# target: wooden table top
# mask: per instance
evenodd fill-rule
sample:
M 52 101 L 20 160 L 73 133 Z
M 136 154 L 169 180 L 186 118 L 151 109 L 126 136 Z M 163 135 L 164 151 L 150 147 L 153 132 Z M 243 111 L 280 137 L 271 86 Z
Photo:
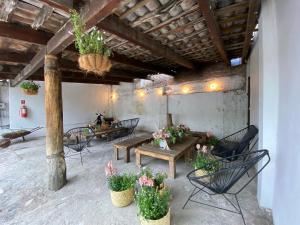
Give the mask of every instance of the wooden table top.
M 154 153 L 158 155 L 164 155 L 170 157 L 175 158 L 183 152 L 190 148 L 197 143 L 197 142 L 199 138 L 197 137 L 187 136 L 182 143 L 178 143 L 174 145 L 171 145 L 170 148 L 172 150 L 164 150 L 156 146 L 154 146 L 151 144 L 144 144 L 136 149 L 136 151 L 143 152 L 149 152 Z
M 114 145 L 114 146 L 119 147 L 125 147 L 138 144 L 140 143 L 144 143 L 145 141 L 149 141 L 154 138 L 153 137 L 151 134 L 148 134 L 144 135 L 136 137 L 129 138 L 123 141 L 119 142 L 115 144 Z

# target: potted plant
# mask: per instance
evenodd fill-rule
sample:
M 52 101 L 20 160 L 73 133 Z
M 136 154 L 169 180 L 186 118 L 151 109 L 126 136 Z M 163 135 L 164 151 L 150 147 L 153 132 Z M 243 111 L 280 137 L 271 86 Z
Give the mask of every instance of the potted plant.
M 161 192 L 167 188 L 164 182 L 167 177 L 167 175 L 168 174 L 159 172 L 155 174 L 153 174 L 153 172 L 149 167 L 145 167 L 147 168 L 142 169 L 141 173 L 139 174 L 139 178 L 138 182 L 141 187 L 146 186 L 152 186 L 157 190 L 160 192 Z
M 117 169 L 113 167 L 111 160 L 106 166 L 105 169 L 106 174 L 108 181 L 108 186 L 110 190 L 111 198 L 113 205 L 117 207 L 124 207 L 132 203 L 134 199 L 134 187 L 137 179 L 136 175 L 132 174 L 122 173 L 124 174 L 119 174 L 117 173 Z
M 137 204 L 138 210 L 138 214 L 140 218 L 141 225 L 170 225 L 170 210 L 169 205 L 170 195 L 168 190 L 163 190 L 162 194 L 159 192 L 154 188 L 143 186 L 140 191 L 136 193 L 135 199 Z
M 40 87 L 40 85 L 32 81 L 26 81 L 22 82 L 20 86 L 24 94 L 29 95 L 37 95 L 38 91 Z
M 193 164 L 194 168 L 198 170 L 195 171 L 195 175 L 198 177 L 208 175 L 208 174 L 216 172 L 219 168 L 219 163 L 209 152 L 208 147 L 204 145 L 200 151 L 198 151 L 196 158 Z M 210 178 L 212 178 L 208 176 L 201 179 L 205 182 L 210 182 Z
M 78 59 L 79 67 L 84 70 L 88 72 L 93 72 L 98 75 L 103 75 L 104 73 L 109 71 L 112 65 L 109 59 L 111 52 L 109 48 L 105 44 L 103 35 L 100 31 L 95 28 L 93 28 L 91 32 L 87 33 L 85 31 L 85 25 L 76 10 L 72 10 L 71 15 L 71 20 L 73 27 L 73 31 L 75 38 L 75 46 L 79 51 L 80 55 Z

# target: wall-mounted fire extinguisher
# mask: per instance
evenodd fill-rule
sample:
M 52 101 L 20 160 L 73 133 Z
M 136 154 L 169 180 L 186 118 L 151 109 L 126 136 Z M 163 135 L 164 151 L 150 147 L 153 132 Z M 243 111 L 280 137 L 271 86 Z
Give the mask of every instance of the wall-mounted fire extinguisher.
M 25 105 L 25 100 L 21 100 L 21 105 L 19 113 L 20 113 L 20 117 L 22 118 L 26 118 L 27 116 L 27 107 Z

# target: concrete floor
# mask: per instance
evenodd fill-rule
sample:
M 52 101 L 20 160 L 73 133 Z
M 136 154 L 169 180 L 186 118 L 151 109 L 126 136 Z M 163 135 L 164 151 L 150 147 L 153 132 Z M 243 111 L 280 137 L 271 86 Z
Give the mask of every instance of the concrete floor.
M 104 172 L 104 164 L 112 159 L 112 143 L 93 142 L 90 148 L 91 153 L 84 156 L 82 167 L 79 158 L 67 159 L 67 173 L 68 183 L 64 188 L 56 192 L 47 191 L 46 177 L 45 138 L 32 139 L 25 142 L 16 142 L 6 149 L 0 149 L 0 224 L 10 224 L 21 225 L 26 224 L 35 225 L 39 224 L 76 225 L 134 225 L 139 224 L 136 207 L 134 203 L 125 208 L 116 208 L 112 206 Z M 171 187 L 173 197 L 171 204 L 172 225 L 242 225 L 241 216 L 230 213 L 190 203 L 186 210 L 181 209 L 192 188 L 185 176 L 191 168 L 182 161 L 179 161 L 177 167 L 177 178 L 173 180 L 167 180 L 167 184 Z M 256 184 L 252 183 L 240 195 L 241 206 L 244 212 L 247 225 L 272 225 L 270 215 L 259 208 L 256 198 Z M 124 164 L 122 160 L 112 162 L 121 171 L 139 171 L 135 164 L 134 150 L 131 157 L 131 163 Z M 166 162 L 152 159 L 144 158 L 143 163 L 151 167 L 156 171 L 167 171 L 168 167 Z M 221 205 L 227 205 L 222 198 L 211 199 L 204 194 L 203 198 Z

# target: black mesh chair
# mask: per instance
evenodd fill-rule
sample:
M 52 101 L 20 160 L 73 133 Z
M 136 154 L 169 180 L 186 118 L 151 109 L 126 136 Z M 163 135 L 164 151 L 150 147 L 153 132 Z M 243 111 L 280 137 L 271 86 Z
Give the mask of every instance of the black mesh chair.
M 67 131 L 64 135 L 64 146 L 68 148 L 70 150 L 75 152 L 74 154 L 70 154 L 69 155 L 70 151 L 66 154 L 66 157 L 70 157 L 79 154 L 81 159 L 81 164 L 83 164 L 82 159 L 82 152 L 85 150 L 87 150 L 87 147 L 92 139 L 95 137 L 95 133 L 94 132 L 91 128 L 87 127 L 80 127 L 76 128 L 73 128 Z
M 253 125 L 251 125 L 234 133 L 220 140 L 218 144 L 216 145 L 212 151 L 212 154 L 219 157 L 228 157 L 244 153 L 251 150 L 257 141 L 257 139 L 258 129 Z M 232 161 L 235 158 L 231 158 Z
M 114 128 L 124 128 L 124 129 L 116 131 L 112 133 L 107 136 L 107 140 L 110 141 L 119 138 L 131 135 L 135 132 L 134 131 L 138 124 L 139 120 L 139 118 L 132 118 L 134 119 L 123 120 L 116 123 L 111 126 Z
M 219 165 L 218 169 L 216 172 L 208 174 L 204 176 L 196 176 L 195 172 L 201 168 L 191 171 L 187 176 L 188 180 L 194 187 L 194 188 L 183 207 L 184 209 L 188 202 L 192 202 L 223 210 L 241 215 L 244 223 L 246 225 L 244 217 L 237 196 L 261 171 L 265 168 L 270 161 L 270 157 L 267 150 L 260 150 L 238 155 L 232 156 L 222 159 L 217 160 Z M 211 196 L 216 195 L 222 195 L 226 201 L 228 201 L 232 209 L 224 208 L 203 202 L 198 201 L 195 196 L 202 192 L 203 192 Z M 259 169 L 251 176 L 244 176 L 250 169 L 254 168 L 263 159 L 262 165 L 258 166 Z M 229 198 L 230 195 L 234 196 L 236 203 Z M 231 160 L 232 157 L 235 157 L 235 160 Z M 238 183 L 239 181 L 239 185 L 235 185 Z

